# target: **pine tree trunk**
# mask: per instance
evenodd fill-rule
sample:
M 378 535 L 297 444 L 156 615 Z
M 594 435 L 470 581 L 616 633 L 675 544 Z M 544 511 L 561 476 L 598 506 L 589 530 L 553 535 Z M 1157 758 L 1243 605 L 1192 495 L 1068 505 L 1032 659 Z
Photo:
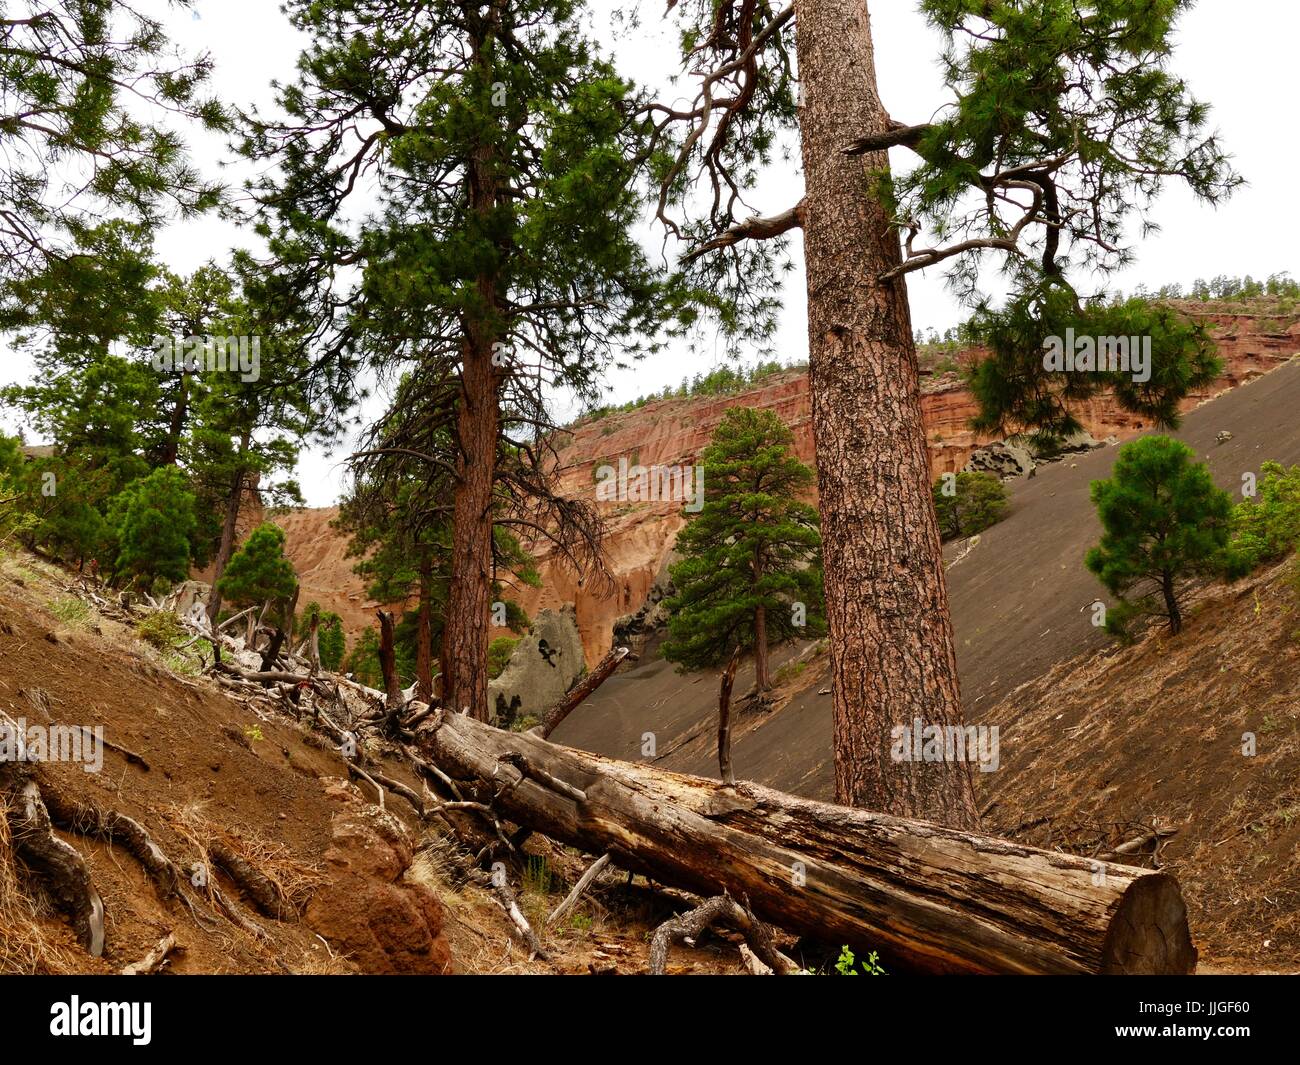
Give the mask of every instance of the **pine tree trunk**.
M 421 556 L 419 572 L 419 607 L 417 625 L 417 656 L 416 669 L 417 679 L 416 698 L 426 703 L 431 701 L 433 692 L 431 631 L 432 621 L 432 558 L 427 551 Z
M 245 432 L 240 440 L 238 467 L 233 475 L 227 502 L 227 510 L 222 532 L 222 538 L 215 563 L 214 574 L 207 615 L 210 623 L 217 621 L 222 602 L 217 586 L 232 555 L 244 488 L 246 473 L 241 462 L 250 442 L 250 434 Z
M 1162 574 L 1162 591 L 1165 603 L 1171 634 L 1178 635 L 1182 629 L 1182 618 L 1176 595 L 1172 574 L 1167 571 Z
M 833 683 L 836 798 L 839 803 L 902 816 L 922 817 L 955 827 L 972 827 L 977 820 L 968 765 L 937 762 L 892 762 L 890 732 L 919 718 L 926 725 L 960 724 L 962 717 L 956 659 L 920 404 L 918 368 L 904 281 L 881 285 L 877 277 L 900 262 L 899 238 L 871 190 L 871 174 L 888 165 L 882 152 L 851 159 L 841 149 L 856 137 L 883 129 L 887 118 L 876 91 L 872 40 L 865 0 L 802 0 L 797 7 L 797 43 L 803 101 L 800 120 L 807 194 L 804 233 L 807 268 L 811 401 L 825 561 L 825 585 Z
M 469 344 L 465 359 L 461 405 L 458 423 L 459 441 L 458 482 L 454 497 L 451 576 L 441 658 L 444 703 L 461 711 L 467 710 L 478 720 L 488 720 L 487 681 L 488 627 L 492 570 L 492 495 L 499 414 L 495 371 L 491 361 L 491 350 L 479 351 Z
M 756 687 L 757 691 L 761 693 L 769 690 L 770 686 L 768 662 L 769 658 L 767 641 L 766 610 L 765 605 L 759 605 L 755 610 L 754 624 L 755 636 L 754 659 L 755 657 Z
M 488 630 L 493 567 L 493 490 L 500 418 L 499 397 L 502 370 L 493 363 L 500 346 L 501 278 L 490 269 L 478 273 L 477 284 L 480 306 L 466 316 L 458 426 L 457 484 L 454 495 L 450 586 L 440 662 L 443 676 L 442 692 L 445 705 L 467 712 L 480 721 L 488 721 Z M 497 210 L 502 189 L 493 148 L 485 146 L 471 158 L 468 175 L 469 210 L 485 217 Z M 493 60 L 486 24 L 470 28 L 475 61 L 488 78 Z
M 168 431 L 161 460 L 162 465 L 176 465 L 178 461 L 180 441 L 188 414 L 188 408 L 190 377 L 188 373 L 182 373 L 176 401 L 173 408 Z

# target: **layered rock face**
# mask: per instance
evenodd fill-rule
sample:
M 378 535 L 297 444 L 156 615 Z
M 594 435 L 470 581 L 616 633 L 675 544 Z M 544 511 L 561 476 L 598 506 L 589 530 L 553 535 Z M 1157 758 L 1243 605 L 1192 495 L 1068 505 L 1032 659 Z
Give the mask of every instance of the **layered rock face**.
M 575 426 L 559 451 L 564 493 L 594 499 L 600 467 L 617 468 L 620 457 L 633 466 L 687 466 L 694 463 L 729 407 L 742 406 L 772 409 L 793 432 L 795 450 L 802 461 L 814 465 L 810 401 L 805 372 L 792 371 L 769 378 L 753 390 L 728 396 L 656 401 L 627 414 L 614 414 Z M 589 663 L 608 651 L 617 619 L 642 608 L 685 520 L 680 502 L 628 500 L 597 503 L 609 522 L 608 551 L 617 591 L 605 600 L 580 585 L 558 558 L 542 557 L 543 588 L 526 590 L 522 602 L 526 610 L 574 602 Z M 1188 303 L 1182 309 L 1206 321 L 1216 341 L 1225 372 L 1209 389 L 1188 398 L 1183 407 L 1189 409 L 1270 370 L 1300 352 L 1300 314 L 1280 319 L 1275 315 L 1243 313 L 1206 315 L 1200 304 Z M 976 412 L 976 403 L 955 372 L 924 379 L 922 404 L 934 475 L 962 470 L 976 450 L 996 438 L 975 433 L 968 424 Z M 1152 427 L 1143 419 L 1119 408 L 1109 395 L 1083 405 L 1076 412 L 1087 433 L 1096 440 L 1127 440 Z
M 625 414 L 613 414 L 575 426 L 559 441 L 560 489 L 567 495 L 594 501 L 608 521 L 607 551 L 614 590 L 607 597 L 595 582 L 582 582 L 561 560 L 538 546 L 543 588 L 523 588 L 518 598 L 530 615 L 572 604 L 587 662 L 594 663 L 609 649 L 617 620 L 641 610 L 660 576 L 677 534 L 687 518 L 680 500 L 637 498 L 636 467 L 692 468 L 726 410 L 737 405 L 772 409 L 793 432 L 795 449 L 802 461 L 813 464 L 814 452 L 807 375 L 794 370 L 768 378 L 753 390 L 726 396 L 660 400 Z M 293 512 L 277 520 L 286 529 L 289 553 L 304 582 L 303 602 L 314 599 L 343 616 L 350 638 L 374 623 L 373 607 L 345 557 L 345 540 L 328 526 L 335 510 Z M 1216 340 L 1225 371 L 1211 388 L 1186 400 L 1187 409 L 1276 367 L 1300 351 L 1300 314 L 1226 312 L 1194 302 L 1180 306 L 1207 324 Z M 962 470 L 976 449 L 995 439 L 969 429 L 976 404 L 955 373 L 928 376 L 923 383 L 922 404 L 934 475 Z M 1152 427 L 1104 395 L 1082 406 L 1076 411 L 1087 433 L 1097 441 L 1131 438 Z M 603 481 L 617 485 L 620 468 L 628 491 L 614 493 L 622 498 L 601 500 L 596 491 Z

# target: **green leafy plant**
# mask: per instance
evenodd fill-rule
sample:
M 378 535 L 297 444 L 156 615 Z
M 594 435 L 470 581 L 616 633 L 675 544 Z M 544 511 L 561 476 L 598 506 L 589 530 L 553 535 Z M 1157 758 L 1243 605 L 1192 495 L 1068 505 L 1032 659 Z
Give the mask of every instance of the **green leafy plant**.
M 1009 510 L 1009 502 L 1006 486 L 993 473 L 981 472 L 961 472 L 940 477 L 934 484 L 933 497 L 942 537 L 946 540 L 972 536 L 1001 521 Z
M 879 963 L 878 951 L 871 951 L 865 958 L 858 960 L 851 948 L 846 945 L 841 948 L 840 954 L 835 964 L 835 970 L 838 975 L 846 976 L 867 975 L 887 975 L 886 971 Z

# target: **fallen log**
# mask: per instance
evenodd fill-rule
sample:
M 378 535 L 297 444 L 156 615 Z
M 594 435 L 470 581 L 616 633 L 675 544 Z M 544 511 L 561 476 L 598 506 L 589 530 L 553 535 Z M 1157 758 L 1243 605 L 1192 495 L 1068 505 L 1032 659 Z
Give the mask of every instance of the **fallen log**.
M 1164 873 L 1055 853 L 933 824 L 805 800 L 745 781 L 729 788 L 717 782 L 592 755 L 439 710 L 418 735 L 425 755 L 451 776 L 477 784 L 499 816 L 591 853 L 610 852 L 617 866 L 710 896 L 724 892 L 745 900 L 756 917 L 781 928 L 829 942 L 883 951 L 898 968 L 927 972 L 974 973 L 1190 973 L 1197 960 L 1177 879 Z

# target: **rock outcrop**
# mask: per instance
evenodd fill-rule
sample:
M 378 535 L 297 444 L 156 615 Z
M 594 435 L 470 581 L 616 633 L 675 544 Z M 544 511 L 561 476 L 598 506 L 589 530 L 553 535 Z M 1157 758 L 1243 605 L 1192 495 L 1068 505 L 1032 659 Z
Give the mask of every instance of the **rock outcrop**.
M 1002 480 L 1006 480 L 1028 474 L 1034 470 L 1036 465 L 1033 455 L 1026 449 L 1004 442 L 995 442 L 975 450 L 963 468 L 963 472 L 979 472 L 990 473 Z
M 444 931 L 445 913 L 442 903 L 425 884 L 406 875 L 413 862 L 413 846 L 409 832 L 394 815 L 359 801 L 349 785 L 339 780 L 327 792 L 344 806 L 332 819 L 332 837 L 323 859 L 329 874 L 308 905 L 304 918 L 306 925 L 329 942 L 334 953 L 346 955 L 365 975 L 440 975 L 452 972 L 451 952 Z
M 584 672 L 586 665 L 582 638 L 573 605 L 566 605 L 557 610 L 544 609 L 535 618 L 531 631 L 520 640 L 501 675 L 489 683 L 489 706 L 499 727 L 507 727 L 531 717 L 540 721 L 545 712 L 558 701 Z

